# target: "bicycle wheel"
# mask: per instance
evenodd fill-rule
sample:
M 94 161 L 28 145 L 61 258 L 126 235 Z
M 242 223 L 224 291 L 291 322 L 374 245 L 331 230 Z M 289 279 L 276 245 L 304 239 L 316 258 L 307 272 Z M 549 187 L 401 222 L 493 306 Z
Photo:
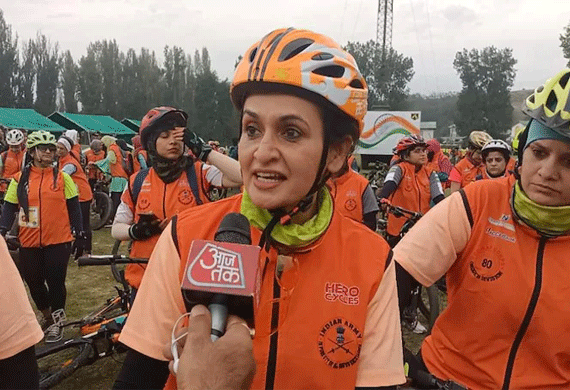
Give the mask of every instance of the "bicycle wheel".
M 93 199 L 91 203 L 91 211 L 90 218 L 91 228 L 94 230 L 98 230 L 102 228 L 108 221 L 111 215 L 113 206 L 111 198 L 107 194 L 103 192 L 98 191 L 93 193 Z
M 425 290 L 425 296 L 421 292 L 420 295 L 421 299 L 418 300 L 418 307 L 423 316 L 425 317 L 428 322 L 428 332 L 430 332 L 440 312 L 440 308 L 439 293 L 438 288 L 434 285 L 428 287 L 422 287 L 423 290 Z
M 94 354 L 94 350 L 90 343 L 82 340 L 74 343 L 73 340 L 67 340 L 53 347 L 37 348 L 36 353 L 38 363 L 40 382 L 40 389 L 47 389 L 52 387 L 71 375 L 78 368 L 86 364 Z

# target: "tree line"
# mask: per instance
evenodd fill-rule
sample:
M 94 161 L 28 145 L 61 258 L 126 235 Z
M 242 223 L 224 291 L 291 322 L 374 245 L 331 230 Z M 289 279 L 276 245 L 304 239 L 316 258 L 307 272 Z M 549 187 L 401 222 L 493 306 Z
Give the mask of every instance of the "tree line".
M 169 105 L 184 109 L 190 116 L 189 127 L 205 138 L 216 139 L 226 143 L 235 142 L 239 119 L 233 109 L 229 96 L 229 80 L 220 78 L 212 68 L 207 48 L 188 54 L 178 46 L 165 46 L 161 64 L 154 51 L 147 49 L 120 51 L 115 39 L 92 42 L 88 45 L 86 54 L 76 61 L 69 50 L 61 52 L 58 43 L 53 43 L 42 33 L 20 45 L 0 9 L 0 102 L 3 107 L 33 108 L 45 116 L 57 110 L 75 113 L 109 115 L 119 120 L 123 118 L 140 119 L 152 106 Z M 459 135 L 467 135 L 472 129 L 484 129 L 495 137 L 503 137 L 512 124 L 513 114 L 509 93 L 514 83 L 516 61 L 510 48 L 499 49 L 493 46 L 456 52 L 453 65 L 463 85 L 459 94 L 448 93 L 438 96 L 410 95 L 408 84 L 414 76 L 413 59 L 390 48 L 385 54 L 377 42 L 371 40 L 366 42 L 349 42 L 343 47 L 353 55 L 369 86 L 369 109 L 410 110 L 422 110 L 422 119 L 438 121 L 438 128 L 445 129 L 451 122 L 456 124 Z M 560 37 L 564 56 L 570 60 L 570 24 Z

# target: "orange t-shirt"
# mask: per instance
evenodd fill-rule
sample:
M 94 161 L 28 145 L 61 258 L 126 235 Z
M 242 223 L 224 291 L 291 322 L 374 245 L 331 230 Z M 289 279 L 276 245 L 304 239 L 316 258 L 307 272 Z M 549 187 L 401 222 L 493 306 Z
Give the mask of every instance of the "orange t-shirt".
M 20 274 L 10 254 L 3 238 L 0 238 L 0 272 L 1 276 L 0 291 L 0 360 L 6 359 L 15 355 L 34 345 L 43 339 L 44 335 L 38 323 L 27 294 Z

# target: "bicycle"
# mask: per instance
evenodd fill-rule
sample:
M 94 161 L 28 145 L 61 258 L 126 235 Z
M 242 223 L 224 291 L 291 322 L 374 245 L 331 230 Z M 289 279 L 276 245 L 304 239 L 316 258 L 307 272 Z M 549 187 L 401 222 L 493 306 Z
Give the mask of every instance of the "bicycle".
M 112 201 L 109 195 L 108 184 L 105 180 L 99 180 L 94 184 L 93 195 L 93 199 L 90 208 L 90 222 L 92 230 L 99 230 L 107 224 L 112 214 L 113 206 Z
M 438 287 L 436 284 L 429 287 L 425 287 L 420 284 L 416 288 L 412 290 L 412 297 L 410 305 L 403 310 L 403 319 L 406 323 L 410 323 L 410 327 L 414 328 L 417 323 L 417 309 L 424 316 L 428 324 L 427 330 L 429 334 L 440 312 L 440 303 Z M 390 213 L 397 217 L 406 217 L 407 221 L 403 225 L 399 233 L 400 239 L 412 228 L 423 215 L 422 213 L 411 211 L 401 207 L 392 205 L 387 200 L 380 201 L 380 206 L 385 206 L 386 213 Z M 387 219 L 378 219 L 378 229 L 386 238 Z M 422 298 L 423 294 L 421 290 L 425 290 L 426 299 Z
M 36 354 L 40 376 L 40 388 L 45 389 L 52 387 L 68 377 L 80 367 L 92 363 L 100 358 L 111 356 L 126 351 L 125 347 L 118 342 L 118 338 L 130 310 L 131 302 L 131 290 L 124 278 L 124 273 L 116 268 L 116 264 L 141 263 L 147 263 L 148 259 L 134 259 L 121 255 L 109 255 L 79 257 L 77 266 L 94 265 L 110 265 L 114 278 L 122 285 L 122 289 L 116 286 L 117 295 L 109 299 L 99 308 L 76 321 L 66 322 L 65 316 L 61 316 L 58 321 L 62 327 L 79 327 L 80 336 L 63 340 L 53 344 L 36 347 Z

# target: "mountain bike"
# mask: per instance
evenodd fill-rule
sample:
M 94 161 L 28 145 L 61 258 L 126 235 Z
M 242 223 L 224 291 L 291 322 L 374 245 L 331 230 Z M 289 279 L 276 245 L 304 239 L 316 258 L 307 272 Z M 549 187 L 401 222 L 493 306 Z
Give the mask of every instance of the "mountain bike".
M 72 327 L 79 328 L 80 336 L 62 340 L 56 343 L 36 346 L 36 354 L 40 376 L 40 388 L 45 389 L 52 387 L 68 377 L 80 367 L 92 363 L 98 359 L 126 351 L 125 347 L 117 341 L 129 312 L 131 303 L 131 289 L 125 280 L 123 271 L 118 271 L 116 264 L 141 263 L 147 263 L 148 259 L 132 259 L 126 256 L 118 255 L 109 255 L 93 256 L 81 256 L 78 260 L 78 266 L 93 265 L 110 265 L 115 280 L 121 284 L 122 288 L 115 286 L 117 294 L 108 300 L 99 308 L 76 321 L 67 321 L 64 315 L 58 317 L 55 313 L 56 321 L 61 327 Z
M 429 287 L 425 287 L 420 284 L 412 291 L 412 297 L 410 305 L 403 310 L 403 319 L 413 329 L 417 323 L 417 309 L 424 316 L 428 325 L 427 329 L 429 334 L 440 312 L 440 301 L 438 288 L 435 284 Z M 408 232 L 423 215 L 422 213 L 408 210 L 399 206 L 395 206 L 385 200 L 379 203 L 386 208 L 386 213 L 390 213 L 397 217 L 403 217 L 407 219 L 400 230 L 399 235 L 400 239 Z M 387 219 L 378 219 L 378 230 L 386 236 Z

